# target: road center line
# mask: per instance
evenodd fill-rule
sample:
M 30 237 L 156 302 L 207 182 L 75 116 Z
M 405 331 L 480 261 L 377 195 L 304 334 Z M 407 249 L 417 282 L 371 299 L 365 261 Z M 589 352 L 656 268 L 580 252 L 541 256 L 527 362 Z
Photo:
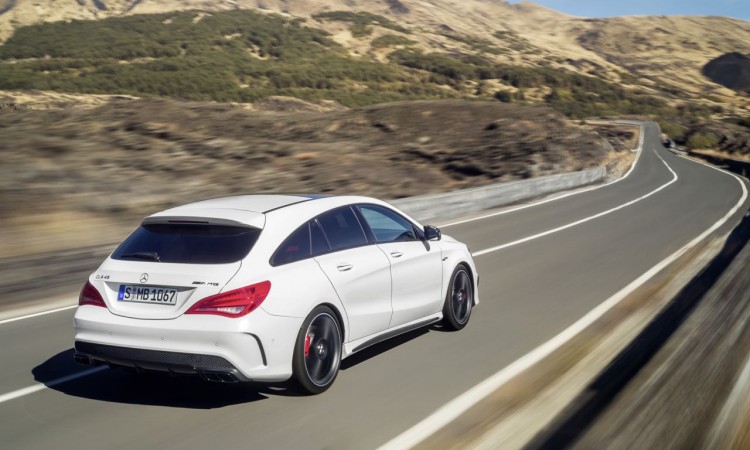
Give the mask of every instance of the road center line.
M 748 198 L 748 191 L 742 179 L 735 175 L 726 171 L 706 164 L 698 163 L 732 176 L 740 183 L 743 193 L 740 199 L 732 209 L 712 226 L 694 239 L 609 298 L 557 335 L 444 405 L 429 416 L 382 446 L 378 450 L 399 450 L 410 449 L 420 443 L 451 422 L 512 379 L 547 357 L 600 318 L 629 295 L 729 221 Z
M 678 176 L 660 155 L 657 152 L 656 155 L 672 174 L 673 178 L 668 182 L 654 190 L 642 196 L 613 208 L 568 224 L 511 242 L 486 249 L 472 253 L 472 256 L 476 257 L 517 245 L 571 228 L 576 226 L 596 219 L 630 206 L 652 196 L 679 180 Z
M 39 383 L 23 388 L 1 395 L 0 396 L 0 403 L 2 403 L 26 396 L 54 386 L 58 385 L 100 372 L 108 368 L 108 366 L 100 366 L 97 367 L 49 381 L 45 383 Z

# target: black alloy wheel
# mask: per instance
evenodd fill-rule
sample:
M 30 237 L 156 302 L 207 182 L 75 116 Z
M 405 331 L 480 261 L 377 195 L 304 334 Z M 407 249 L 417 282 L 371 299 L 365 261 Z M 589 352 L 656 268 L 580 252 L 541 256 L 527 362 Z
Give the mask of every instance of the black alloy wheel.
M 304 391 L 310 394 L 319 394 L 328 389 L 333 383 L 338 373 L 341 360 L 342 348 L 342 333 L 336 316 L 332 310 L 325 306 L 319 306 L 313 310 L 303 323 L 297 339 L 293 361 L 293 371 L 295 380 Z
M 474 300 L 474 294 L 472 278 L 466 266 L 460 263 L 453 272 L 447 293 L 443 310 L 443 325 L 450 330 L 459 330 L 464 328 L 468 322 L 470 317 Z

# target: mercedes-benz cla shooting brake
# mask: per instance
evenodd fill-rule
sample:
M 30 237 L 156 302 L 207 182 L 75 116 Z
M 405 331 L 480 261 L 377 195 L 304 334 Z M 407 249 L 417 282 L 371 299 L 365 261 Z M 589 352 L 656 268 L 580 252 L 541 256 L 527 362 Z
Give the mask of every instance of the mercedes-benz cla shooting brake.
M 368 197 L 249 195 L 208 200 L 177 207 L 149 216 L 104 262 L 83 287 L 75 317 L 75 360 L 84 364 L 104 364 L 144 371 L 199 375 L 206 380 L 222 382 L 276 382 L 293 378 L 305 392 L 322 393 L 335 381 L 341 360 L 371 345 L 413 329 L 439 322 L 447 329 L 462 330 L 478 300 L 476 268 L 466 245 L 444 235 L 435 227 L 423 226 L 388 204 Z

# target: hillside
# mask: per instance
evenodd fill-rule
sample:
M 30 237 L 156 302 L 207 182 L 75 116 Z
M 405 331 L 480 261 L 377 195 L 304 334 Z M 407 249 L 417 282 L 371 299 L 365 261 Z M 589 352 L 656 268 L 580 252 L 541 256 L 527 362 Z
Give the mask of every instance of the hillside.
M 661 94 L 676 94 L 704 104 L 748 105 L 746 99 L 738 99 L 733 91 L 716 84 L 701 74 L 702 67 L 712 59 L 729 52 L 750 53 L 750 23 L 721 17 L 627 17 L 608 19 L 590 19 L 567 16 L 531 3 L 509 4 L 499 0 L 262 0 L 0 0 L 0 40 L 9 38 L 17 27 L 48 21 L 79 19 L 98 19 L 148 13 L 166 13 L 186 10 L 219 11 L 246 9 L 308 19 L 307 24 L 328 32 L 333 40 L 354 54 L 386 61 L 390 43 L 406 43 L 422 51 L 449 54 L 457 52 L 480 55 L 495 62 L 528 65 L 542 64 L 583 74 L 590 74 L 634 88 L 646 88 Z M 376 14 L 397 25 L 400 31 L 359 18 L 352 21 L 343 16 L 311 19 L 321 13 L 354 11 Z
M 530 3 L 510 4 L 500 0 L 54 0 L 0 0 L 0 28 L 4 41 L 0 48 L 0 151 L 5 162 L 0 173 L 0 235 L 6 256 L 118 240 L 141 214 L 183 201 L 241 192 L 349 192 L 390 198 L 560 173 L 622 160 L 622 130 L 595 130 L 611 142 L 602 141 L 583 120 L 598 116 L 654 117 L 679 144 L 714 148 L 737 155 L 748 154 L 750 98 L 703 77 L 700 70 L 712 59 L 730 52 L 750 53 L 750 23 L 711 17 L 632 17 L 598 20 L 567 16 Z
M 304 192 L 366 194 L 387 199 L 604 166 L 631 155 L 632 134 L 605 132 L 614 143 L 629 139 L 628 144 L 611 146 L 592 131 L 569 123 L 563 116 L 548 108 L 456 100 L 392 103 L 345 111 L 332 105 L 306 105 L 296 100 L 276 97 L 257 104 L 254 112 L 238 105 L 154 99 L 139 100 L 115 99 L 98 107 L 0 112 L 0 185 L 0 257 L 113 242 L 121 239 L 145 214 L 180 203 L 231 194 L 258 192 Z
M 70 94 L 99 95 L 72 103 L 98 103 L 108 95 L 178 98 L 199 101 L 254 103 L 270 96 L 287 96 L 313 102 L 328 100 L 351 108 L 400 100 L 464 98 L 523 104 L 545 104 L 574 119 L 601 116 L 641 116 L 656 119 L 677 142 L 687 145 L 722 145 L 722 151 L 749 152 L 735 143 L 749 129 L 737 124 L 749 121 L 750 99 L 743 90 L 735 91 L 713 81 L 700 72 L 711 59 L 733 52 L 750 53 L 750 23 L 720 17 L 626 17 L 610 19 L 588 19 L 568 16 L 527 2 L 512 5 L 500 0 L 240 0 L 236 1 L 70 0 L 0 0 L 0 27 L 10 36 L 0 48 L 0 91 L 42 90 Z M 36 99 L 26 107 L 62 103 Z
M 506 102 L 545 101 L 560 111 L 573 117 L 626 114 L 669 113 L 673 110 L 663 101 L 642 90 L 630 90 L 600 78 L 556 69 L 547 65 L 515 65 L 499 61 L 478 51 L 448 53 L 425 51 L 410 43 L 416 34 L 384 16 L 367 13 L 330 12 L 318 14 L 313 21 L 240 10 L 207 14 L 194 11 L 178 13 L 129 16 L 96 21 L 56 22 L 20 28 L 0 49 L 0 90 L 34 89 L 99 94 L 125 94 L 139 96 L 164 96 L 196 100 L 253 102 L 271 95 L 291 96 L 307 100 L 328 99 L 352 107 L 399 100 L 461 98 L 499 99 Z M 355 56 L 330 33 L 318 25 L 331 23 L 353 28 L 360 27 L 365 37 L 387 52 L 385 63 L 372 56 Z M 490 44 L 461 38 L 485 49 L 495 49 Z M 376 38 L 366 33 L 375 27 L 386 33 Z

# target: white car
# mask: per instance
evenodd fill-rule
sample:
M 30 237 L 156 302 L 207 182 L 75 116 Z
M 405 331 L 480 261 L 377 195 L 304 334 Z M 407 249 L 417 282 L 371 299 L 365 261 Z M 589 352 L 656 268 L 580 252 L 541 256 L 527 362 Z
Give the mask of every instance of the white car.
M 143 371 L 161 371 L 176 374 L 197 374 L 209 381 L 228 382 L 246 381 L 273 382 L 294 379 L 305 392 L 321 393 L 335 381 L 341 360 L 369 346 L 408 331 L 439 322 L 451 331 L 465 327 L 478 300 L 476 267 L 466 245 L 442 234 L 436 227 L 422 225 L 386 203 L 367 197 L 248 195 L 207 200 L 170 209 L 145 218 L 140 227 L 109 256 L 83 287 L 75 315 L 75 361 L 84 364 L 106 364 Z

